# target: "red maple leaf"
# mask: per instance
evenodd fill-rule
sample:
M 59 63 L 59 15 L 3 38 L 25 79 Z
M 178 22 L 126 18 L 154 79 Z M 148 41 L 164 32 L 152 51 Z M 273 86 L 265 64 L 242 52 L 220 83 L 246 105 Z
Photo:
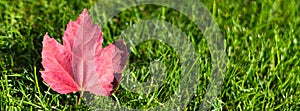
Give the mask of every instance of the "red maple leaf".
M 118 84 L 120 80 L 122 71 L 126 63 L 128 55 L 127 49 L 122 39 L 111 44 L 104 48 L 102 48 L 102 41 L 103 43 L 102 33 L 98 25 L 92 23 L 91 17 L 85 8 L 79 16 L 76 21 L 71 21 L 68 23 L 66 31 L 64 33 L 63 42 L 63 46 L 54 39 L 49 37 L 47 33 L 45 35 L 43 40 L 42 59 L 42 64 L 44 68 L 44 71 L 41 71 L 42 77 L 47 84 L 55 91 L 62 94 L 65 94 L 78 91 L 87 91 L 91 92 L 96 95 L 101 95 L 106 96 L 111 95 L 114 89 Z

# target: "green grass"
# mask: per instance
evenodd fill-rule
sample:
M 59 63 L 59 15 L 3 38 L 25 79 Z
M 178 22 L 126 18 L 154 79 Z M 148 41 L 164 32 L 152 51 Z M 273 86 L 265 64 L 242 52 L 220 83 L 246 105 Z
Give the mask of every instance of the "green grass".
M 239 0 L 218 0 L 210 1 L 206 0 L 202 1 L 213 15 L 214 19 L 218 24 L 224 37 L 226 52 L 228 57 L 227 72 L 224 77 L 224 82 L 217 99 L 212 105 L 211 110 L 300 110 L 300 60 L 299 45 L 300 25 L 299 1 L 295 0 L 267 0 L 261 1 Z M 91 8 L 96 1 L 76 1 L 53 1 L 37 0 L 27 1 L 0 1 L 0 69 L 1 73 L 0 106 L 0 110 L 84 110 L 91 108 L 85 101 L 82 105 L 77 105 L 79 93 L 73 93 L 65 95 L 59 94 L 49 88 L 43 81 L 40 75 L 39 71 L 43 69 L 41 65 L 41 58 L 42 40 L 45 33 L 48 32 L 50 36 L 61 42 L 61 38 L 69 20 L 75 20 L 84 7 Z M 147 41 L 131 49 L 131 55 L 129 61 L 128 68 L 136 81 L 144 82 L 148 80 L 150 71 L 147 67 L 152 64 L 148 62 L 155 60 L 160 60 L 165 67 L 167 79 L 164 82 L 163 88 L 153 88 L 154 92 L 147 95 L 142 95 L 133 93 L 121 84 L 111 98 L 119 102 L 117 103 L 131 108 L 150 108 L 158 105 L 163 107 L 165 101 L 174 99 L 172 96 L 176 90 L 179 78 L 178 74 L 183 71 L 179 68 L 181 65 L 177 57 L 178 53 L 172 48 L 166 44 L 155 40 L 153 41 Z M 131 8 L 120 13 L 104 27 L 101 27 L 104 33 L 105 45 L 111 43 L 119 38 L 121 31 L 132 25 L 137 21 L 147 18 L 165 20 L 179 27 L 183 32 L 188 33 L 188 37 L 196 51 L 198 57 L 196 62 L 200 63 L 199 74 L 199 83 L 192 100 L 186 106 L 185 110 L 197 110 L 198 106 L 203 102 L 203 98 L 207 90 L 206 88 L 210 81 L 211 63 L 211 59 L 206 40 L 192 22 L 183 15 L 172 9 L 155 5 L 144 5 Z M 108 104 L 100 101 L 100 104 L 104 106 Z M 128 26 L 123 24 L 128 23 Z

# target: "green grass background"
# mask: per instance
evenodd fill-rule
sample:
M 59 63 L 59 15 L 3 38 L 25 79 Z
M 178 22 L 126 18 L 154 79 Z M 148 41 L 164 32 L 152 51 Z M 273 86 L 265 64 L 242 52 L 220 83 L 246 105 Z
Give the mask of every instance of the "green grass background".
M 240 0 L 202 0 L 203 4 L 207 6 L 220 28 L 225 39 L 225 47 L 229 62 L 227 66 L 227 72 L 224 77 L 224 82 L 217 100 L 212 105 L 211 110 L 300 110 L 300 80 L 299 53 L 300 17 L 299 8 L 300 2 L 296 0 L 266 0 L 262 1 Z M 48 32 L 50 36 L 61 42 L 61 38 L 69 20 L 75 20 L 84 7 L 89 8 L 93 6 L 95 0 L 89 1 L 85 0 L 81 1 L 77 0 L 72 1 L 62 0 L 49 1 L 41 0 L 5 1 L 1 0 L 0 5 L 0 68 L 1 73 L 0 80 L 0 110 L 86 110 L 90 107 L 84 103 L 78 106 L 77 104 L 79 93 L 74 93 L 65 95 L 59 94 L 51 90 L 42 80 L 39 71 L 43 69 L 41 65 L 41 58 L 42 40 L 45 33 Z M 166 13 L 178 19 L 178 21 L 172 21 L 173 24 L 184 24 L 188 25 L 193 23 L 187 21 L 177 12 L 166 7 L 162 10 L 153 4 L 146 6 L 139 6 L 122 12 L 107 26 L 102 28 L 104 33 L 105 45 L 110 43 L 117 39 L 117 36 L 124 27 L 122 23 L 130 21 L 135 21 L 144 17 L 160 18 L 162 14 Z M 194 26 L 183 28 L 186 32 L 190 33 L 189 38 L 192 42 L 199 56 L 199 61 L 209 61 L 207 62 L 202 62 L 199 74 L 199 81 L 201 81 L 193 98 L 185 110 L 196 110 L 201 103 L 206 90 L 206 86 L 209 82 L 209 75 L 204 75 L 210 72 L 210 58 L 208 49 L 206 45 L 205 38 L 199 35 L 199 31 Z M 140 58 L 154 58 L 163 52 L 173 52 L 167 47 L 159 47 L 162 43 L 152 42 L 148 42 L 133 49 L 133 54 L 129 61 L 146 62 L 147 64 L 148 59 L 144 60 Z M 154 102 L 150 104 L 145 104 L 150 98 L 140 99 L 134 95 L 127 93 L 120 86 L 112 98 L 121 100 L 119 104 L 134 108 L 146 108 L 161 104 L 158 102 Z M 133 72 L 140 76 L 140 81 L 148 70 L 138 64 L 132 63 Z M 162 92 L 168 96 L 173 93 L 172 90 L 167 92 Z M 163 101 L 160 96 L 155 96 L 156 101 Z M 175 57 L 177 53 L 164 53 Z M 175 67 L 176 58 L 170 64 Z M 130 102 L 136 100 L 140 102 Z M 153 52 L 150 50 L 157 50 Z

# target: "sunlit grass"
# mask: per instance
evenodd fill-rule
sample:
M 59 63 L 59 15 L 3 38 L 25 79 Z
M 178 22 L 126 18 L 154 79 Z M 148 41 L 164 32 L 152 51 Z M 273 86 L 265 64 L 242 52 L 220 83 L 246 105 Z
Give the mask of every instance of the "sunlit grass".
M 213 1 L 201 1 L 206 5 L 213 15 L 220 28 L 225 39 L 225 47 L 229 62 L 227 66 L 227 72 L 225 76 L 223 85 L 216 101 L 214 101 L 210 110 L 300 110 L 300 84 L 299 49 L 300 21 L 299 4 L 297 0 L 290 0 L 286 1 L 276 0 L 253 1 L 233 0 L 215 0 Z M 43 81 L 39 72 L 42 68 L 41 63 L 41 56 L 42 40 L 45 33 L 49 32 L 50 36 L 60 41 L 67 24 L 71 19 L 75 20 L 84 7 L 91 8 L 96 0 L 90 1 L 53 1 L 37 0 L 27 1 L 0 1 L 0 68 L 1 74 L 0 79 L 0 110 L 86 110 L 90 107 L 88 103 L 84 101 L 82 105 L 77 105 L 79 93 L 73 93 L 65 95 L 59 94 L 49 88 Z M 186 33 L 188 38 L 195 49 L 198 56 L 197 61 L 200 65 L 199 74 L 199 83 L 192 99 L 184 110 L 197 110 L 199 106 L 202 102 L 210 80 L 211 60 L 205 37 L 202 36 L 200 31 L 183 15 L 172 9 L 155 5 L 146 5 L 131 8 L 120 13 L 105 27 L 101 27 L 104 33 L 104 45 L 111 43 L 115 40 L 120 38 L 119 36 L 123 30 L 131 26 L 137 21 L 141 19 L 146 18 L 165 20 L 180 27 L 181 30 Z M 181 68 L 175 68 L 180 66 L 177 52 L 167 44 L 157 41 L 147 41 L 131 49 L 131 55 L 128 66 L 130 73 L 136 76 L 135 80 L 144 82 L 148 80 L 150 71 L 148 67 L 153 60 L 163 61 L 160 65 L 165 65 L 165 70 L 168 70 L 165 88 L 165 90 L 154 89 L 154 93 L 139 98 L 139 95 L 131 93 L 121 84 L 112 97 L 106 97 L 118 102 L 117 104 L 131 108 L 152 108 L 156 106 L 163 106 L 166 100 L 172 101 L 172 96 L 176 90 L 176 84 Z M 162 18 L 162 14 L 166 14 L 166 17 Z M 104 101 L 101 105 L 108 105 Z

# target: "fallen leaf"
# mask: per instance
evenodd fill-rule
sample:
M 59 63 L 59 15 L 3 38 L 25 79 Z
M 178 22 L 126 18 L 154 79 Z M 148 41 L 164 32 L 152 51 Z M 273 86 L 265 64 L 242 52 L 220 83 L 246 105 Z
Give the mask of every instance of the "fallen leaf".
M 102 48 L 102 44 L 103 40 L 102 33 L 98 25 L 92 23 L 91 17 L 85 8 L 79 16 L 76 21 L 71 21 L 67 24 L 67 28 L 64 33 L 63 42 L 63 46 L 54 39 L 49 37 L 47 33 L 44 37 L 43 43 L 42 56 L 42 64 L 44 68 L 44 71 L 41 71 L 42 77 L 47 84 L 55 91 L 62 94 L 65 94 L 78 91 L 88 91 L 96 95 L 100 95 L 107 96 L 111 95 L 114 90 L 114 88 L 118 85 L 121 78 L 121 73 L 126 63 L 128 56 L 127 49 L 123 40 L 119 40 L 111 44 L 104 48 Z

